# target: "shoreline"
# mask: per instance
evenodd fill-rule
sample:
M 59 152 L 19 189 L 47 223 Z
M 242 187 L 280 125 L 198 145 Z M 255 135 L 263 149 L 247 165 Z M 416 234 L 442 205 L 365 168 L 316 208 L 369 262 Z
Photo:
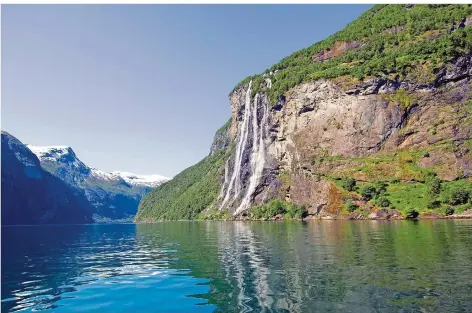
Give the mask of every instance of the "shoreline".
M 327 220 L 331 221 L 335 220 L 356 221 L 379 221 L 402 220 L 455 220 L 472 219 L 472 209 L 469 209 L 460 214 L 454 214 L 446 216 L 438 214 L 431 214 L 429 213 L 421 215 L 416 218 L 409 219 L 403 216 L 385 217 L 378 217 L 357 215 L 345 216 L 318 216 L 310 215 L 304 218 L 297 218 L 285 219 L 281 217 L 276 217 L 264 219 L 237 218 L 229 219 L 208 219 L 176 220 L 133 221 L 136 224 L 151 224 L 160 222 L 179 221 L 181 222 L 186 221 L 253 221 L 270 222 L 293 221 L 320 221 Z

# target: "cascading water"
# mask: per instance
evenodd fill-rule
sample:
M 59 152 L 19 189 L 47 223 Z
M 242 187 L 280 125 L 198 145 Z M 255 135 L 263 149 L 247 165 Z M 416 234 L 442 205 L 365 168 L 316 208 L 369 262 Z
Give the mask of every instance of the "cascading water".
M 251 93 L 252 79 L 249 84 L 248 90 L 246 91 L 245 108 L 241 127 L 238 131 L 238 141 L 236 149 L 236 153 L 233 171 L 226 193 L 220 208 L 224 208 L 228 201 L 233 190 L 234 185 L 234 194 L 233 199 L 237 198 L 239 194 L 241 187 L 240 173 L 241 171 L 242 157 L 247 141 L 248 133 L 249 115 L 251 103 Z
M 237 142 L 235 157 L 231 178 L 227 180 L 229 169 L 227 165 L 225 168 L 225 181 L 220 192 L 220 199 L 223 198 L 220 209 L 233 205 L 234 202 L 239 199 L 243 185 L 242 178 L 244 162 L 244 154 L 246 147 L 251 147 L 250 160 L 250 175 L 247 187 L 239 205 L 235 210 L 234 215 L 238 214 L 249 208 L 252 196 L 261 180 L 265 163 L 266 154 L 265 149 L 265 141 L 268 131 L 268 109 L 267 104 L 263 101 L 259 101 L 261 97 L 257 93 L 251 102 L 251 90 L 252 80 L 246 93 L 244 113 L 240 128 L 238 129 Z M 258 112 L 263 114 L 258 119 Z M 252 132 L 252 136 L 248 135 Z
M 263 105 L 263 113 L 260 125 L 261 126 L 257 127 L 257 117 L 253 122 L 253 126 L 256 131 L 254 131 L 253 140 L 253 146 L 251 160 L 252 168 L 251 166 L 252 171 L 249 182 L 249 186 L 245 195 L 241 203 L 234 213 L 236 215 L 247 209 L 250 205 L 251 197 L 260 181 L 263 171 L 265 163 L 265 158 L 266 156 L 265 151 L 264 136 L 267 131 L 267 126 L 268 110 L 266 105 Z M 255 106 L 254 110 L 257 114 L 257 94 L 254 103 L 255 101 Z
M 226 186 L 228 181 L 229 175 L 229 163 L 230 159 L 227 159 L 226 163 L 225 161 L 225 169 L 224 182 L 221 188 L 220 195 L 219 194 L 219 199 L 221 199 L 224 195 L 225 186 Z

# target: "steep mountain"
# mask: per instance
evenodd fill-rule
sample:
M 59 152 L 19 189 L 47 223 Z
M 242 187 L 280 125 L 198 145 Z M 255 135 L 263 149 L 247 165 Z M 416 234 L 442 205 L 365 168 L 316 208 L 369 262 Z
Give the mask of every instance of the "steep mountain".
M 232 112 L 231 122 L 217 133 L 209 156 L 193 167 L 184 171 L 173 180 L 157 188 L 141 201 L 136 220 L 150 220 L 224 216 L 266 218 L 276 215 L 346 218 L 372 218 L 431 217 L 460 213 L 471 206 L 472 142 L 472 5 L 438 5 L 376 5 L 337 33 L 322 41 L 288 56 L 261 74 L 248 77 L 238 84 L 229 95 Z M 173 205 L 182 198 L 173 196 L 188 193 L 196 189 L 205 201 L 194 205 L 190 200 Z M 170 208 L 167 212 L 161 203 Z
M 77 192 L 84 195 L 94 208 L 94 213 L 93 217 L 96 222 L 104 222 L 112 220 L 131 220 L 136 213 L 139 202 L 144 194 L 148 193 L 155 187 L 168 180 L 168 178 L 157 175 L 140 175 L 124 172 L 105 172 L 97 169 L 91 168 L 85 164 L 79 159 L 71 148 L 66 146 L 57 146 L 41 147 L 30 145 L 26 146 L 39 158 L 42 167 L 50 173 L 59 178 L 72 188 Z
M 92 208 L 83 195 L 74 193 L 73 189 L 68 186 L 62 181 L 41 168 L 40 161 L 28 148 L 12 135 L 2 131 L 1 136 L 1 147 L 2 151 L 1 164 L 1 185 L 2 225 L 69 223 L 92 223 Z

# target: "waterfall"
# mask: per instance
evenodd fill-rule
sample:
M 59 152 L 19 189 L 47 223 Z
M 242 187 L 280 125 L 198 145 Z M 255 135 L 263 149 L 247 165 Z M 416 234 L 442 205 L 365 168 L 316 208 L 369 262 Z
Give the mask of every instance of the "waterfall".
M 265 153 L 264 134 L 266 133 L 267 129 L 268 110 L 266 105 L 263 105 L 263 114 L 259 128 L 257 128 L 257 118 L 252 122 L 256 130 L 253 136 L 253 146 L 251 160 L 251 167 L 252 171 L 249 182 L 249 186 L 245 195 L 241 203 L 234 213 L 236 215 L 247 209 L 250 205 L 251 197 L 260 181 L 263 171 L 265 163 Z M 257 96 L 256 94 L 255 103 L 255 112 L 257 112 Z
M 241 180 L 244 163 L 244 153 L 247 146 L 251 147 L 250 158 L 250 175 L 246 190 L 242 196 L 242 200 L 233 215 L 237 215 L 248 209 L 251 203 L 251 198 L 260 182 L 263 172 L 266 160 L 265 141 L 268 131 L 268 108 L 265 101 L 260 101 L 260 97 L 257 93 L 251 102 L 251 92 L 252 80 L 246 92 L 245 105 L 242 120 L 238 129 L 236 152 L 231 177 L 228 182 L 229 167 L 227 162 L 225 169 L 225 181 L 221 189 L 219 198 L 223 200 L 219 208 L 223 209 L 227 206 L 231 206 L 240 196 L 242 190 L 243 184 Z M 252 136 L 248 135 L 252 132 Z M 252 142 L 252 146 L 248 145 Z
M 233 198 L 234 199 L 238 197 L 241 187 L 240 176 L 242 159 L 242 155 L 244 151 L 247 142 L 248 130 L 249 115 L 251 103 L 251 93 L 252 79 L 246 92 L 245 107 L 242 124 L 238 132 L 238 141 L 237 143 L 235 160 L 232 174 L 226 193 L 220 208 L 224 208 L 228 201 L 234 184 L 236 184 L 235 191 Z
M 225 171 L 224 179 L 224 183 L 222 185 L 218 199 L 219 199 L 223 198 L 224 194 L 225 186 L 227 185 L 229 174 L 229 163 L 230 159 L 226 159 L 228 160 L 225 163 L 225 167 L 224 171 Z

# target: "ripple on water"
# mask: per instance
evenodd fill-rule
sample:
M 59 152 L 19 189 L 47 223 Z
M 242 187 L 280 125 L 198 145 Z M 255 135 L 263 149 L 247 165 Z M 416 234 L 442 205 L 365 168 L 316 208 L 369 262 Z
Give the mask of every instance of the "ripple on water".
M 126 235 L 132 239 L 108 238 L 107 229 L 103 229 L 100 240 L 88 239 L 84 238 L 94 234 L 82 233 L 79 241 L 74 240 L 48 241 L 37 244 L 35 250 L 14 260 L 15 269 L 8 272 L 11 278 L 6 285 L 2 280 L 2 289 L 9 288 L 9 295 L 2 299 L 2 312 L 26 311 L 89 312 L 119 312 L 131 307 L 133 312 L 148 312 L 150 307 L 161 308 L 167 312 L 177 312 L 185 307 L 193 310 L 195 304 L 208 302 L 189 296 L 196 294 L 205 294 L 209 292 L 208 280 L 192 277 L 189 271 L 181 271 L 169 268 L 171 260 L 170 254 L 177 252 L 178 243 L 170 242 L 160 244 L 138 243 L 132 232 Z M 211 304 L 197 311 L 208 312 L 215 310 Z M 53 231 L 54 235 L 61 237 L 62 233 Z M 24 231 L 32 231 L 26 227 Z M 60 245 L 51 247 L 52 244 Z

